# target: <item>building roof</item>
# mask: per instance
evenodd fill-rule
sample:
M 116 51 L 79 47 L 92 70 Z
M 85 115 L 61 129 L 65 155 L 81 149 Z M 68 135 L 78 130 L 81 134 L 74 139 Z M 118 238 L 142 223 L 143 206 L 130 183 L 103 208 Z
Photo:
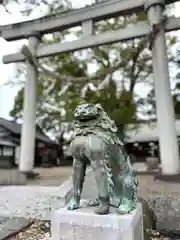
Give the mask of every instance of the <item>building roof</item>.
M 17 123 L 13 121 L 9 121 L 9 120 L 2 118 L 0 118 L 0 126 L 1 126 L 8 130 L 14 134 L 19 135 L 21 135 L 21 127 L 22 125 Z M 48 144 L 52 144 L 56 145 L 57 143 L 49 138 L 49 137 L 45 135 L 39 126 L 37 124 L 36 129 L 36 139 L 43 142 Z
M 137 125 L 133 130 L 129 130 L 127 133 L 127 138 L 126 142 L 132 143 L 135 142 L 143 142 L 158 141 L 159 139 L 157 127 L 157 125 L 156 121 L 149 121 L 151 122 L 146 122 L 138 124 Z M 177 135 L 179 138 L 180 134 L 180 121 L 179 119 L 175 121 Z

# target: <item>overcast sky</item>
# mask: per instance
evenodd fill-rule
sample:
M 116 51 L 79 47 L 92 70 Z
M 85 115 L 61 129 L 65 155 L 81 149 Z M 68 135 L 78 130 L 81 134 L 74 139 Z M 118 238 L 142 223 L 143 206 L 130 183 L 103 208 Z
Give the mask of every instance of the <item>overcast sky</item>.
M 14 76 L 15 70 L 15 64 L 8 64 L 6 65 L 2 63 L 2 56 L 8 54 L 12 53 L 17 52 L 20 47 L 21 46 L 22 46 L 23 41 L 10 42 L 10 43 L 7 42 L 1 38 L 0 39 L 0 91 L 0 117 L 9 118 L 9 112 L 12 108 L 13 106 L 14 98 L 16 95 L 19 88 L 18 87 L 4 86 L 2 87 L 3 84 L 7 82 L 10 78 Z M 13 11 L 14 10 L 12 15 L 6 13 L 2 7 L 0 7 L 0 25 L 22 21 L 28 19 L 26 18 L 21 16 L 19 12 L 17 10 L 16 6 L 12 6 Z M 73 0 L 73 6 L 79 7 L 83 6 L 82 0 Z M 180 3 L 177 3 L 175 8 L 176 16 L 180 15 L 180 11 L 177 10 L 180 9 Z M 36 17 L 40 14 L 37 10 L 31 17 L 31 18 Z M 91 2 L 91 0 L 84 0 L 85 4 L 87 4 Z

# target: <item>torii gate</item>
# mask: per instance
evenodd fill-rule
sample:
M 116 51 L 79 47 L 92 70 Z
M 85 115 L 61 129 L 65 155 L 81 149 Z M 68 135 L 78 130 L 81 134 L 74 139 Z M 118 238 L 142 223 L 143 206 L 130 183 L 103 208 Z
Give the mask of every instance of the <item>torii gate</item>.
M 171 93 L 170 88 L 168 64 L 165 37 L 165 31 L 170 31 L 180 29 L 180 18 L 168 18 L 165 24 L 163 21 L 163 14 L 166 4 L 174 3 L 178 0 L 113 0 L 73 11 L 56 16 L 49 16 L 38 19 L 6 26 L 3 26 L 1 32 L 2 37 L 8 41 L 18 40 L 28 38 L 29 42 L 28 48 L 31 54 L 34 58 L 39 58 L 51 56 L 60 53 L 68 52 L 97 46 L 109 43 L 113 43 L 132 39 L 145 36 L 151 32 L 155 26 L 159 26 L 159 31 L 153 41 L 152 46 L 154 77 L 157 111 L 157 121 L 159 137 L 161 162 L 163 174 L 176 174 L 180 172 L 180 168 L 179 153 L 175 125 L 175 118 Z M 27 67 L 27 76 L 25 88 L 24 105 L 24 123 L 22 128 L 21 145 L 21 151 L 19 169 L 25 173 L 33 170 L 34 160 L 35 128 L 36 112 L 36 89 L 37 71 L 31 57 L 30 59 L 24 50 L 22 52 L 4 56 L 3 62 L 8 63 L 26 61 Z M 143 10 L 146 11 L 149 23 L 139 21 L 136 25 L 98 35 L 93 35 L 93 23 L 102 20 L 117 16 L 123 15 L 135 12 L 139 12 Z M 83 36 L 80 40 L 64 43 L 56 43 L 48 46 L 40 43 L 41 35 L 71 28 L 82 24 Z

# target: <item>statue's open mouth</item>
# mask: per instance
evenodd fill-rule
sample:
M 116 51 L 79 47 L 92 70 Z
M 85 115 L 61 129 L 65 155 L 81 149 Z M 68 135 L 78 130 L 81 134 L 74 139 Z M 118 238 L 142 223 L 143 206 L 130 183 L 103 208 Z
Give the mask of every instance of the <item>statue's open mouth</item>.
M 85 118 L 80 118 L 79 121 L 82 122 L 86 122 L 91 121 L 97 118 L 97 116 L 92 117 L 94 116 L 86 118 L 84 117 Z

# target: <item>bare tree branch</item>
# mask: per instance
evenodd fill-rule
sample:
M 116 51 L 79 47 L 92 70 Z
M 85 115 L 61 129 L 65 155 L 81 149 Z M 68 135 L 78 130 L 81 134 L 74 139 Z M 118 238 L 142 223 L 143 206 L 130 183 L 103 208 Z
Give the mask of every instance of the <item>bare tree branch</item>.
M 12 12 L 10 12 L 7 6 L 4 2 L 5 1 L 1 0 L 0 3 L 1 7 L 2 5 L 4 9 L 7 13 L 12 14 Z
M 137 78 L 139 74 L 142 70 L 143 69 L 139 69 L 137 74 L 135 74 L 136 65 L 139 57 L 141 53 L 144 48 L 144 46 L 146 43 L 146 39 L 143 39 L 142 42 L 141 41 L 137 49 L 136 50 L 136 51 L 132 58 L 133 62 L 132 68 L 131 71 L 131 79 L 130 90 L 129 88 L 130 92 L 133 92 L 133 90 L 135 86 Z M 133 40 L 133 47 L 135 50 L 135 44 Z
M 24 84 L 26 82 L 21 80 L 17 81 L 14 81 L 10 80 L 4 83 L 5 84 L 0 85 L 0 88 L 11 85 L 11 86 L 15 86 Z
M 49 104 L 50 103 L 43 103 L 43 107 L 44 107 L 53 111 L 61 113 L 61 109 L 58 108 Z
M 37 66 L 39 71 L 44 74 L 46 74 L 46 77 L 48 75 L 50 77 L 54 79 L 57 79 L 61 77 L 58 75 L 53 71 L 48 70 L 46 67 L 41 64 L 42 65 L 38 64 L 38 66 Z
M 98 85 L 97 89 L 99 90 L 103 89 L 109 85 L 112 75 L 113 74 L 108 74 L 110 75 L 107 75 L 105 79 Z
M 97 72 L 94 76 L 88 76 L 75 78 L 75 77 L 64 75 L 58 75 L 51 71 L 46 68 L 39 63 L 29 48 L 25 45 L 24 45 L 21 51 L 34 65 L 37 69 L 41 68 L 40 69 L 53 78 L 59 78 L 60 80 L 69 82 L 74 81 L 86 81 L 88 82 L 95 81 L 98 79 L 104 79 L 107 75 L 112 73 L 116 71 L 121 67 L 124 67 L 129 59 L 130 59 L 130 56 L 128 56 L 122 61 L 116 64 L 115 66 L 106 68 L 105 70 Z
M 41 64 L 39 62 L 36 58 L 32 50 L 28 47 L 24 45 L 22 48 L 21 52 L 26 56 L 27 60 L 37 68 L 40 72 L 49 76 L 54 80 L 48 89 L 44 92 L 43 97 L 45 97 L 49 95 L 49 94 L 53 89 L 55 85 L 58 78 L 62 81 L 63 81 L 67 82 L 67 86 L 66 84 L 62 89 L 60 93 L 60 96 L 64 94 L 66 92 L 73 81 L 81 81 L 88 82 L 88 84 L 86 84 L 82 90 L 82 97 L 86 95 L 87 90 L 89 89 L 92 91 L 96 91 L 98 95 L 100 89 L 104 88 L 107 83 L 109 83 L 109 79 L 107 77 L 111 76 L 114 72 L 116 72 L 119 68 L 124 67 L 131 58 L 131 53 L 127 56 L 121 61 L 115 64 L 115 66 L 111 67 L 107 67 L 105 70 L 97 72 L 94 76 L 87 76 L 75 78 L 75 77 L 64 75 L 59 75 L 55 74 L 56 70 L 54 71 L 53 72 Z M 132 76 L 134 76 L 135 66 L 140 53 L 146 43 L 146 41 L 142 41 L 133 57 Z M 102 79 L 104 80 L 97 87 L 91 82 L 99 80 Z M 133 79 L 130 87 L 131 91 L 134 87 L 136 80 L 137 79 Z

